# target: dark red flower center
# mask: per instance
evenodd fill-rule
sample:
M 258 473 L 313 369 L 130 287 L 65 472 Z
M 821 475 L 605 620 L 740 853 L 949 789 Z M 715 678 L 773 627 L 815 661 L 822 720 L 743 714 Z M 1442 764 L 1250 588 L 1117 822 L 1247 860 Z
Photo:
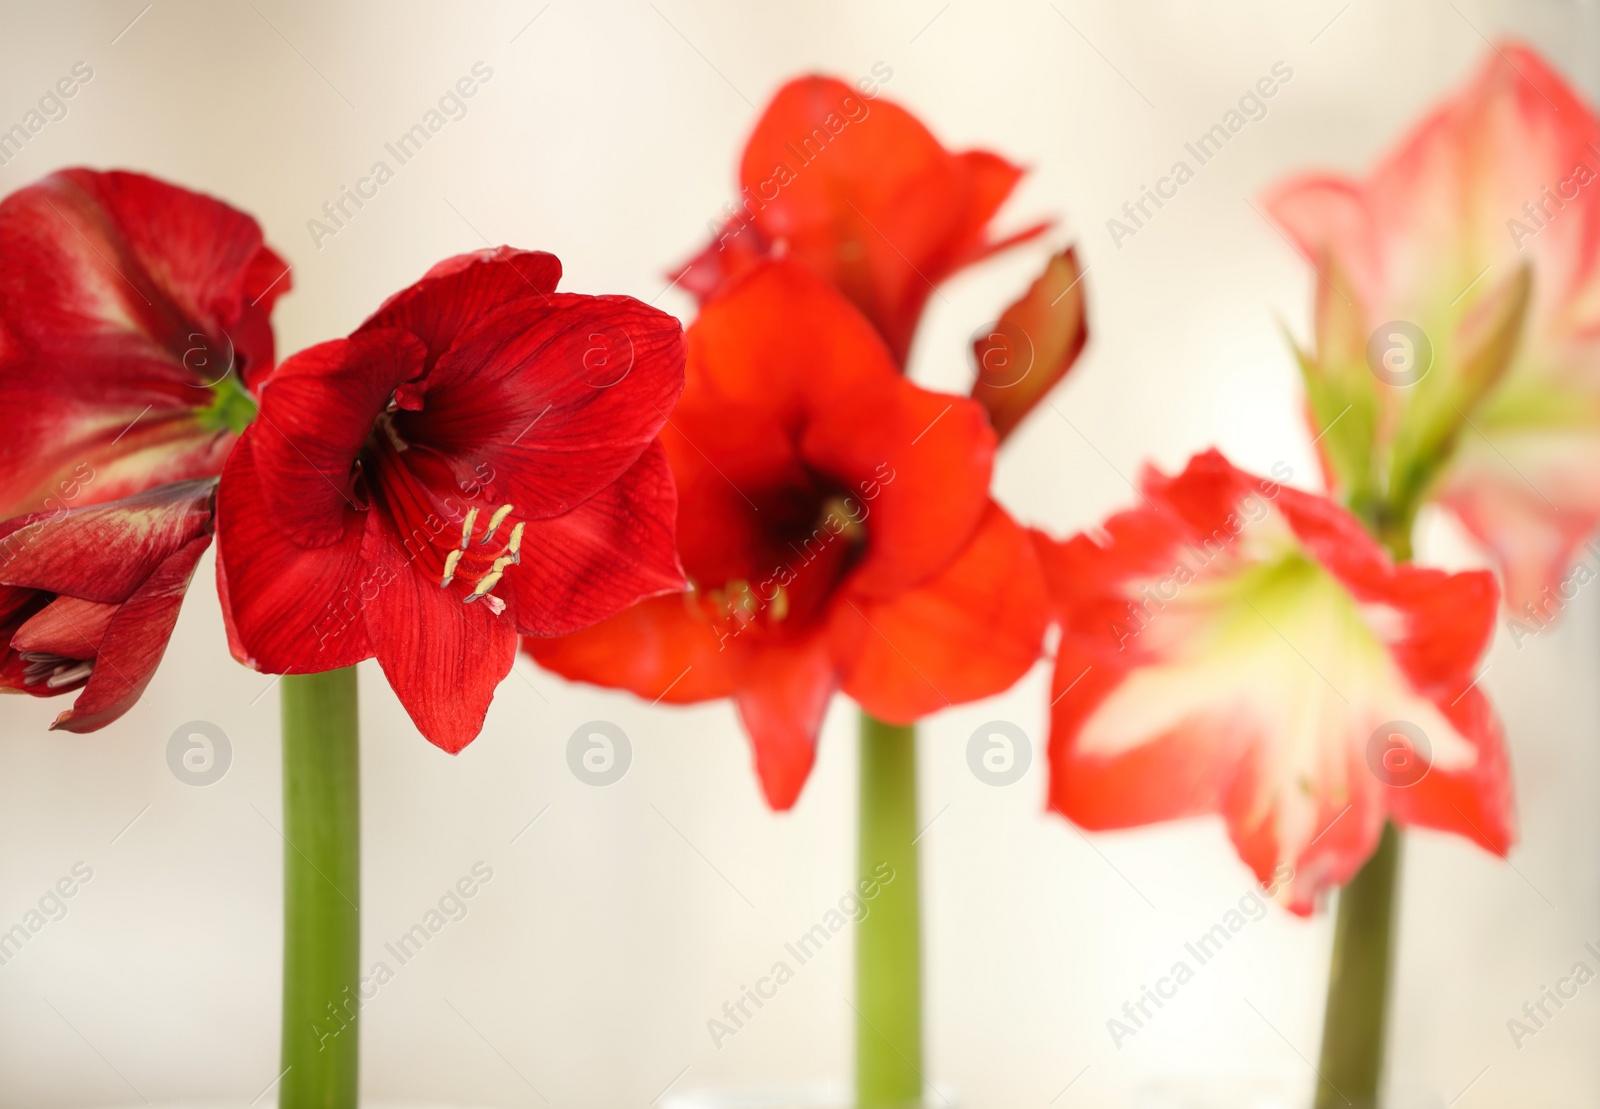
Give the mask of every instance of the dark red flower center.
M 521 562 L 520 547 L 526 522 L 512 519 L 515 509 L 512 504 L 470 503 L 452 492 L 441 495 L 410 461 L 432 455 L 426 448 L 409 444 L 399 435 L 387 413 L 380 417 L 360 457 L 374 508 L 389 515 L 409 561 L 418 572 L 442 588 L 457 587 L 465 604 L 484 600 L 496 614 L 504 610 L 504 602 L 492 593 L 506 572 Z M 429 469 L 443 468 L 434 455 Z

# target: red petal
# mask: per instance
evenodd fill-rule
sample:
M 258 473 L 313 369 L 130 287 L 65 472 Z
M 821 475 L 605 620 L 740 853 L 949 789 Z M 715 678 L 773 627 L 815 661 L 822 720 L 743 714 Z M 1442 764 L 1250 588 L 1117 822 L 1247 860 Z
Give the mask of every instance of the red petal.
M 771 243 L 818 272 L 853 300 L 883 334 L 898 364 L 904 362 L 921 309 L 931 290 L 954 270 L 985 253 L 987 224 L 1021 173 L 997 156 L 981 152 L 951 155 L 913 115 L 885 99 L 865 97 L 841 81 L 815 76 L 792 81 L 774 96 L 750 138 L 740 166 L 745 203 L 718 238 L 727 249 L 700 258 L 731 277 L 743 271 L 749 255 Z M 690 289 L 714 287 L 691 266 Z
M 346 511 L 339 521 L 339 542 L 309 550 L 298 545 L 280 527 L 261 488 L 252 430 L 240 441 L 229 460 L 218 495 L 217 514 L 219 587 L 234 656 L 244 664 L 269 673 L 310 673 L 351 665 L 373 655 L 362 608 L 382 579 L 363 563 L 361 549 L 367 514 Z
M 479 734 L 496 686 L 509 672 L 516 655 L 517 637 L 508 614 L 496 615 L 486 602 L 464 604 L 456 594 L 421 576 L 405 555 L 403 545 L 384 512 L 370 512 L 363 551 L 374 578 L 364 609 L 367 637 L 390 684 L 417 727 L 428 740 L 447 752 L 458 753 Z
M 555 516 L 581 503 L 620 477 L 654 440 L 683 387 L 683 337 L 678 320 L 630 298 L 552 294 L 548 306 L 520 302 L 493 312 L 461 336 L 420 384 L 420 411 L 399 411 L 393 417 L 401 436 L 444 455 L 464 480 L 475 474 L 490 498 L 515 505 L 519 518 Z
M 0 524 L 0 583 L 50 591 L 104 603 L 119 603 L 128 599 L 166 561 L 192 541 L 212 532 L 214 479 L 169 484 L 110 504 L 18 517 Z
M 686 595 L 673 595 L 651 598 L 581 632 L 554 638 L 526 638 L 523 649 L 543 667 L 566 678 L 630 691 L 653 702 L 688 703 L 728 696 L 733 692 L 729 654 L 723 650 L 717 633 L 697 612 Z
M 358 330 L 398 327 L 413 332 L 425 343 L 430 365 L 463 334 L 486 315 L 507 304 L 531 299 L 546 306 L 561 277 L 561 265 L 556 256 L 544 252 L 519 250 L 504 246 L 455 256 L 436 264 L 417 282 L 389 298 Z
M 984 406 L 1000 440 L 1004 440 L 1022 420 L 1068 372 L 1083 349 L 1088 337 L 1083 271 L 1072 247 L 1051 259 L 1042 275 L 1032 284 L 1025 295 L 1005 310 L 990 334 L 974 341 L 974 357 L 978 372 L 971 395 Z
M 743 666 L 735 701 L 753 748 L 755 768 L 769 806 L 780 812 L 793 807 L 814 763 L 818 731 L 839 678 L 821 635 L 794 642 L 768 645 L 750 653 Z
M 555 637 L 588 627 L 647 597 L 683 589 L 686 584 L 677 558 L 674 540 L 676 500 L 664 450 L 657 442 L 619 479 L 582 504 L 561 516 L 528 522 L 521 546 L 522 564 L 508 570 L 501 593 L 510 601 L 509 615 L 523 634 Z
M 95 602 L 69 596 L 58 596 L 21 625 L 11 637 L 9 646 L 17 652 L 38 652 L 85 660 L 94 658 L 112 620 L 121 607 L 117 604 Z
M 51 728 L 81 733 L 97 730 L 122 716 L 142 695 L 163 656 L 197 561 L 212 541 L 209 534 L 191 541 L 164 561 L 114 614 L 98 646 L 94 670 L 72 708 L 59 715 Z
M 842 690 L 876 718 L 906 725 L 948 705 L 994 695 L 1010 687 L 1038 658 L 1047 619 L 1044 581 L 1030 537 L 993 502 L 966 549 L 943 571 L 915 589 L 888 598 L 846 597 L 833 610 L 834 657 L 844 660 Z
M 421 373 L 424 354 L 422 343 L 408 332 L 390 329 L 370 331 L 316 345 L 286 360 L 267 384 L 257 422 L 246 433 L 258 461 L 260 487 L 273 520 L 301 547 L 319 547 L 339 542 L 345 531 L 343 519 L 355 509 L 355 464 L 357 455 L 398 387 Z
M 262 273 L 276 262 L 253 219 L 212 199 L 136 174 L 66 170 L 9 196 L 0 207 L 0 402 L 8 413 L 8 434 L 0 447 L 0 516 L 42 507 L 50 497 L 69 504 L 113 500 L 159 483 L 218 473 L 231 435 L 196 419 L 213 397 L 208 385 L 237 368 L 248 387 L 271 368 L 274 352 L 268 317 L 274 296 L 288 287 L 286 277 L 265 297 Z

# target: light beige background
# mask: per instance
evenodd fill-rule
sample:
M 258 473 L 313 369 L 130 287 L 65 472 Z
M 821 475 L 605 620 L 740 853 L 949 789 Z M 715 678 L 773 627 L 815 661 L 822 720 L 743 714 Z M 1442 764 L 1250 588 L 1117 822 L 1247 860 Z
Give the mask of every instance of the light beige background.
M 1071 379 L 1006 448 L 998 495 L 1024 519 L 1066 534 L 1125 504 L 1142 459 L 1171 467 L 1211 443 L 1256 469 L 1287 460 L 1302 484 L 1315 480 L 1280 322 L 1306 334 L 1309 274 L 1247 202 L 1282 173 L 1311 164 L 1361 169 L 1508 29 L 1533 40 L 1592 95 L 1600 81 L 1600 17 L 1592 4 L 1451 0 L 1184 3 L 1045 0 L 750 4 L 696 0 L 540 0 L 492 5 L 117 2 L 0 8 L 0 126 L 16 121 L 79 60 L 95 77 L 0 175 L 4 192 L 70 163 L 142 169 L 216 194 L 254 213 L 296 270 L 276 320 L 284 352 L 347 332 L 384 297 L 445 255 L 503 241 L 557 252 L 570 290 L 629 293 L 690 314 L 661 271 L 696 247 L 732 187 L 735 160 L 758 108 L 785 77 L 814 68 L 854 79 L 882 61 L 894 70 L 884 94 L 916 110 L 950 146 L 987 145 L 1034 168 L 1003 218 L 1010 226 L 1053 212 L 1090 265 L 1091 347 Z M 849 1075 L 849 941 L 842 937 L 719 1050 L 705 1024 L 845 891 L 852 854 L 853 710 L 841 699 L 827 720 L 816 773 L 794 813 L 774 818 L 762 805 L 729 707 L 667 710 L 568 684 L 519 661 L 476 744 L 452 759 L 422 741 L 371 664 L 363 667 L 364 936 L 369 964 L 479 860 L 495 877 L 365 1011 L 363 1079 L 370 1098 L 513 1106 L 648 1106 L 667 1089 L 841 1085 Z M 91 737 L 44 733 L 59 704 L 7 699 L 0 725 L 0 929 L 80 860 L 95 877 L 0 975 L 0 1105 L 248 1104 L 276 1075 L 280 859 L 276 690 L 227 657 L 207 559 L 150 694 L 118 725 Z M 967 771 L 966 738 L 985 720 L 1008 719 L 1043 740 L 1044 665 L 1008 695 L 930 719 L 923 738 L 928 990 L 930 1073 L 972 1108 L 1304 1105 L 1319 1031 L 1329 927 L 1278 912 L 1248 929 L 1140 1034 L 1115 1048 L 1104 1023 L 1250 887 L 1215 821 L 1087 838 L 1045 811 L 1041 757 L 1019 785 L 993 789 Z M 1600 984 L 1588 987 L 1519 1052 L 1505 1022 L 1600 940 L 1600 727 L 1596 598 L 1584 592 L 1559 630 L 1515 648 L 1503 634 L 1484 680 L 1508 723 L 1523 835 L 1509 866 L 1445 836 L 1408 840 L 1392 1046 L 1394 1104 L 1428 1109 L 1592 1105 L 1600 1092 Z M 924 382 L 965 387 L 965 339 L 1033 275 L 1043 244 L 954 280 L 931 305 L 914 368 Z M 1105 223 L 1278 60 L 1295 70 L 1279 97 L 1136 236 L 1114 247 Z M 451 124 L 336 236 L 315 246 L 307 224 L 478 60 L 494 70 L 463 120 Z M 596 790 L 567 771 L 567 736 L 596 717 L 627 729 L 636 758 L 620 784 Z M 234 764 L 216 786 L 186 787 L 166 769 L 167 737 L 193 719 L 217 722 L 232 739 Z M 1436 520 L 1423 549 L 1456 565 L 1476 556 Z

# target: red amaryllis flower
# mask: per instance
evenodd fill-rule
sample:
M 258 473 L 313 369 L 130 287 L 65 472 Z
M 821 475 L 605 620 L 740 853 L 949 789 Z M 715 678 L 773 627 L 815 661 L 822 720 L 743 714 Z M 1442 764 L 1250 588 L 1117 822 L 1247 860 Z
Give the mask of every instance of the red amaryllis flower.
M 963 267 L 1045 230 L 1045 222 L 997 242 L 988 238 L 988 225 L 1024 171 L 987 151 L 948 152 L 914 116 L 898 106 L 832 78 L 813 76 L 792 81 L 776 93 L 747 143 L 740 169 L 741 197 L 720 228 L 713 224 L 713 242 L 681 271 L 678 281 L 702 300 L 764 258 L 780 253 L 800 260 L 845 293 L 878 328 L 897 363 L 904 365 L 924 304 L 935 285 Z M 894 74 L 874 74 L 882 82 Z
M 769 803 L 780 810 L 794 804 L 813 762 L 817 732 L 832 694 L 840 688 L 876 717 L 904 724 L 952 703 L 984 697 L 1010 686 L 1037 658 L 1047 616 L 1042 577 L 1027 536 L 987 494 L 996 439 L 979 405 L 966 399 L 922 390 L 903 378 L 872 326 L 834 290 L 795 262 L 768 262 L 708 303 L 688 333 L 688 385 L 662 437 L 680 490 L 678 544 L 693 586 L 690 594 L 650 600 L 576 636 L 524 641 L 533 658 L 556 673 L 676 703 L 732 696 L 753 742 L 756 768 Z
M 1511 608 L 1551 615 L 1549 590 L 1563 579 L 1577 548 L 1600 524 L 1600 201 L 1600 119 L 1533 50 L 1509 43 L 1498 47 L 1464 88 L 1432 112 L 1364 179 L 1312 174 L 1283 184 L 1269 199 L 1269 209 L 1319 271 L 1315 353 L 1305 356 L 1310 409 L 1333 480 L 1354 502 L 1434 497 L 1449 506 L 1499 560 Z
M 7 431 L 0 443 L 0 515 L 114 500 L 165 482 L 217 474 L 236 434 L 254 408 L 247 394 L 271 368 L 274 355 L 269 315 L 276 298 L 290 287 L 286 265 L 262 243 L 261 230 L 252 218 L 216 200 L 138 174 L 69 169 L 14 193 L 0 203 L 0 406 L 6 413 Z
M 51 727 L 82 733 L 102 727 L 124 714 L 142 694 L 164 652 L 195 565 L 211 541 L 215 479 L 175 482 L 113 503 L 25 515 L 0 523 L 0 631 L 7 645 L 0 666 L 0 688 L 46 697 L 82 690 L 72 708 L 62 712 Z
M 1063 634 L 1053 683 L 1050 805 L 1088 829 L 1118 828 L 1215 812 L 1223 814 L 1239 854 L 1263 882 L 1283 865 L 1293 872 L 1285 894 L 1295 912 L 1308 913 L 1318 890 L 1347 881 L 1374 850 L 1385 819 L 1451 831 L 1504 855 L 1512 839 L 1512 797 L 1499 726 L 1473 672 L 1492 635 L 1498 590 L 1488 572 L 1453 574 L 1392 562 L 1353 516 L 1330 501 L 1243 473 L 1214 451 L 1196 456 L 1176 479 L 1148 471 L 1143 481 L 1145 506 L 1110 517 L 1099 540 L 1081 534 L 1064 544 L 1041 543 L 1051 587 L 1062 608 Z
M 450 259 L 389 301 L 351 337 L 322 344 L 284 361 L 264 389 L 261 413 L 228 460 L 218 504 L 219 576 L 236 657 L 263 672 L 328 670 L 375 656 L 422 734 L 446 751 L 458 751 L 478 734 L 494 688 L 513 665 L 517 633 L 560 634 L 587 626 L 642 598 L 684 585 L 671 542 L 676 497 L 657 433 L 683 385 L 683 338 L 676 319 L 631 299 L 555 293 L 560 264 L 552 255 L 503 248 Z

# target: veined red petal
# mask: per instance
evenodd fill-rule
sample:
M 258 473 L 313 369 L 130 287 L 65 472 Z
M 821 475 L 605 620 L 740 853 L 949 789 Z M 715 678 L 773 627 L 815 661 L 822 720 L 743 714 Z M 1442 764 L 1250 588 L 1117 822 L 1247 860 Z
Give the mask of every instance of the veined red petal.
M 286 360 L 267 385 L 257 422 L 246 431 L 257 463 L 257 480 L 274 522 L 299 546 L 310 548 L 339 543 L 345 534 L 344 518 L 358 507 L 355 497 L 355 465 L 358 453 L 398 388 L 422 373 L 424 350 L 421 341 L 405 330 L 373 330 L 316 345 Z
M 509 304 L 529 300 L 546 306 L 561 277 L 561 264 L 555 255 L 540 251 L 526 251 L 503 246 L 455 256 L 434 265 L 419 281 L 390 297 L 358 330 L 362 331 L 397 327 L 411 331 L 426 345 L 429 366 L 485 315 Z
M 494 690 L 511 669 L 516 653 L 517 635 L 507 614 L 496 614 L 487 602 L 464 604 L 458 597 L 417 573 L 405 556 L 403 544 L 383 512 L 368 512 L 363 557 L 373 578 L 372 594 L 363 605 L 367 637 L 392 688 L 424 737 L 448 753 L 458 753 L 480 733 Z
M 630 298 L 551 294 L 547 304 L 524 301 L 502 307 L 463 332 L 419 385 L 416 411 L 404 403 L 393 419 L 400 435 L 445 457 L 460 478 L 482 484 L 489 498 L 515 506 L 518 517 L 537 519 L 566 512 L 619 478 L 654 440 L 683 387 L 683 335 L 677 319 Z
M 646 597 L 681 590 L 686 586 L 674 544 L 676 498 L 664 451 L 658 442 L 650 446 L 624 475 L 566 514 L 528 523 L 521 544 L 522 562 L 508 573 L 503 590 L 520 633 L 536 636 L 559 636 L 589 627 Z
M 384 579 L 362 562 L 362 541 L 368 513 L 346 512 L 336 518 L 337 542 L 309 549 L 296 543 L 280 525 L 262 488 L 252 431 L 240 441 L 228 461 L 217 499 L 218 579 L 231 648 L 239 662 L 268 673 L 313 673 L 351 665 L 374 655 L 367 634 L 363 606 Z
M 280 260 L 264 246 L 255 220 L 215 200 L 138 174 L 71 169 L 14 193 L 0 204 L 0 399 L 9 414 L 9 434 L 0 446 L 0 516 L 44 507 L 110 501 L 162 483 L 216 474 L 232 434 L 199 415 L 213 400 L 211 385 L 234 374 L 248 390 L 272 367 L 274 353 L 269 318 L 274 299 L 290 286 L 285 266 L 271 279 L 265 275 Z
M 153 575 L 158 567 L 195 539 L 211 535 L 215 479 L 173 483 L 116 502 L 62 511 L 30 514 L 0 523 L 0 584 L 38 589 L 103 603 L 124 603 Z

